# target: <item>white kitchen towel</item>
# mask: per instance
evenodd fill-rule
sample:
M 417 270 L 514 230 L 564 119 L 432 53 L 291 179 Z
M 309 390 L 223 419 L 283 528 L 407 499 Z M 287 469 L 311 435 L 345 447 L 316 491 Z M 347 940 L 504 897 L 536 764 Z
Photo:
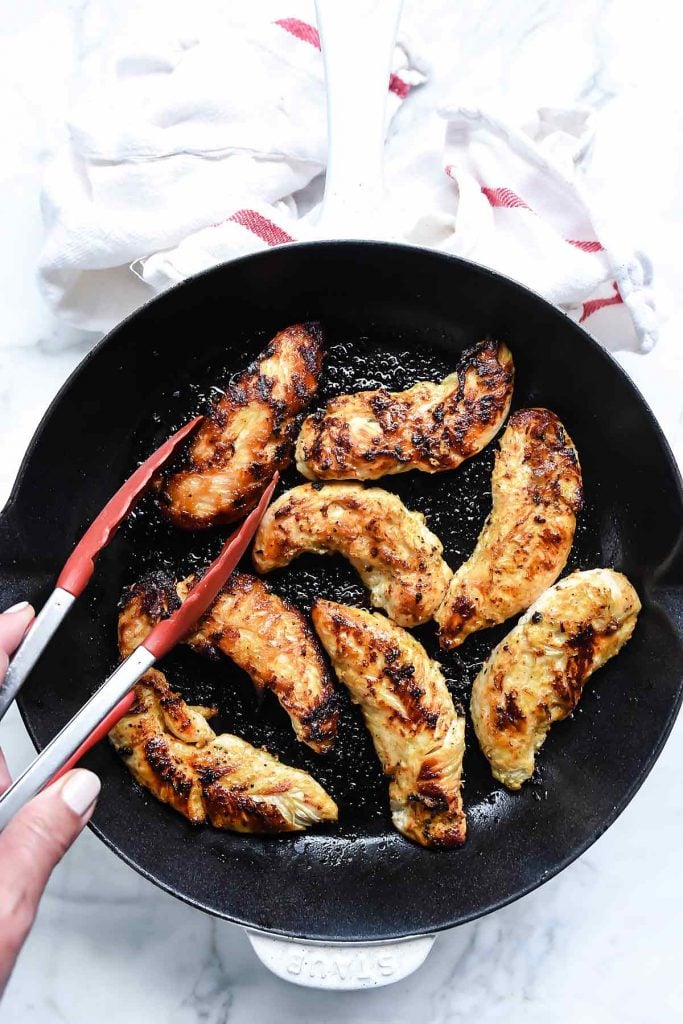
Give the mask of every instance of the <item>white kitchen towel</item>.
M 450 233 L 441 243 L 441 247 L 495 269 L 526 284 L 583 324 L 609 349 L 650 350 L 657 339 L 651 264 L 641 252 L 623 251 L 588 203 L 588 183 L 583 183 L 577 168 L 593 137 L 593 119 L 588 111 L 544 108 L 523 131 L 479 109 L 458 107 L 442 111 L 447 121 L 444 169 L 456 186 L 459 202 Z
M 310 2 L 293 0 L 284 7 L 266 3 L 249 17 L 215 9 L 210 17 L 186 17 L 172 4 L 163 23 L 131 5 L 120 25 L 89 25 L 80 82 L 63 143 L 49 162 L 43 196 L 47 235 L 39 267 L 43 288 L 54 309 L 71 324 L 93 331 L 106 331 L 145 299 L 193 273 L 245 253 L 310 236 L 316 210 L 304 212 L 299 201 L 302 190 L 324 170 L 326 139 L 324 80 L 320 44 Z M 580 183 L 578 166 L 591 132 L 590 119 L 581 111 L 542 110 L 531 129 L 517 129 L 474 107 L 445 109 L 445 138 L 434 151 L 420 150 L 420 133 L 409 120 L 404 130 L 417 135 L 409 160 L 387 163 L 387 220 L 408 241 L 460 254 L 511 275 L 560 306 L 611 349 L 649 350 L 655 339 L 655 319 L 647 261 L 611 248 L 608 232 L 593 214 Z M 424 76 L 399 44 L 389 84 L 389 117 Z

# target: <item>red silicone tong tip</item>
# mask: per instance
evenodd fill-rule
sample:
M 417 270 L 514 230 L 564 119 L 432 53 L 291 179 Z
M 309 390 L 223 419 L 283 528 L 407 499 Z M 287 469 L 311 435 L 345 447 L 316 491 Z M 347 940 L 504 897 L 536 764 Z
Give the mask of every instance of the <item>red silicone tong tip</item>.
M 211 604 L 242 557 L 253 537 L 266 510 L 280 476 L 276 471 L 271 482 L 266 489 L 256 507 L 226 542 L 220 554 L 211 564 L 201 580 L 194 586 L 181 606 L 168 618 L 159 623 L 144 641 L 144 645 L 158 660 L 171 650 L 188 632 Z
M 74 549 L 64 566 L 57 581 L 57 586 L 76 597 L 81 594 L 93 574 L 95 559 L 102 549 L 108 545 L 122 521 L 128 514 L 135 503 L 147 489 L 157 473 L 172 456 L 187 437 L 203 420 L 203 416 L 198 416 L 184 426 L 169 438 L 137 469 L 108 502 L 92 523 Z

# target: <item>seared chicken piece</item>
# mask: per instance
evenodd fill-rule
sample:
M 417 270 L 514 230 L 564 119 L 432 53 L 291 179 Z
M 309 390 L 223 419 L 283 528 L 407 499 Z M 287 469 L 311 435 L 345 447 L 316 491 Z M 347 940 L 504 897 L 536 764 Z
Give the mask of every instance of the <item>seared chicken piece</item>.
M 498 624 L 528 607 L 559 575 L 566 563 L 573 542 L 577 514 L 582 504 L 582 480 L 577 452 L 559 419 L 547 409 L 524 409 L 512 415 L 501 439 L 492 476 L 493 505 L 472 555 L 454 574 L 444 600 L 434 617 L 440 627 L 440 644 L 447 649 L 458 647 L 470 633 Z
M 321 821 L 336 821 L 338 812 L 336 805 L 321 786 L 306 772 L 281 764 L 276 758 L 232 735 L 216 735 L 207 720 L 215 713 L 215 709 L 187 705 L 177 693 L 171 690 L 163 673 L 153 668 L 146 673 L 136 687 L 134 705 L 109 733 L 110 740 L 138 782 L 195 823 L 209 822 L 216 827 L 240 832 L 269 833 L 300 831 Z M 132 652 L 148 633 L 144 619 L 133 619 L 127 607 L 119 618 L 119 644 L 122 658 Z
M 543 744 L 552 723 L 566 718 L 576 707 L 588 678 L 620 650 L 632 635 L 641 606 L 638 596 L 625 576 L 609 569 L 595 569 L 571 574 L 544 593 L 528 610 L 508 636 L 496 647 L 475 680 L 471 697 L 471 712 L 476 734 L 495 778 L 512 790 L 518 790 L 534 771 L 535 754 Z
M 168 727 L 161 705 L 162 694 L 177 698 L 176 705 L 179 711 L 184 708 L 184 700 L 170 690 L 164 674 L 157 670 L 150 670 L 135 687 L 135 701 L 129 713 L 122 717 L 109 733 L 109 738 L 114 748 L 124 761 L 135 779 L 149 790 L 161 801 L 169 804 L 193 822 L 200 823 L 206 820 L 201 784 L 189 759 L 201 747 L 178 739 Z M 211 742 L 215 735 L 209 724 L 205 720 L 202 740 L 204 744 Z M 186 717 L 189 721 L 195 717 L 194 710 L 188 707 Z M 201 717 L 201 712 L 196 712 L 197 717 Z
M 108 733 L 113 746 L 124 760 L 135 779 L 161 801 L 170 805 L 195 823 L 209 822 L 218 828 L 251 833 L 275 833 L 300 831 L 321 821 L 336 821 L 338 812 L 336 805 L 321 786 L 306 772 L 281 764 L 275 757 L 232 735 L 216 735 L 204 719 L 203 746 L 179 739 L 168 729 L 162 700 L 169 696 L 188 720 L 212 713 L 204 709 L 190 708 L 169 687 L 162 673 L 151 669 L 136 687 L 136 700 L 130 712 Z
M 419 382 L 407 391 L 391 392 L 381 389 L 340 396 L 332 400 L 321 410 L 305 420 L 296 445 L 297 468 L 306 478 L 336 480 L 351 479 L 366 480 L 416 469 L 430 474 L 456 468 L 467 458 L 482 450 L 496 434 L 508 413 L 513 389 L 514 369 L 511 355 L 506 345 L 487 339 L 462 353 L 456 371 L 439 383 Z
M 319 554 L 339 553 L 345 556 L 359 573 L 370 594 L 372 605 L 384 608 L 393 620 L 403 626 L 414 626 L 428 621 L 443 599 L 452 574 L 442 557 L 442 543 L 427 528 L 424 515 L 407 509 L 397 496 L 378 488 L 365 488 L 358 484 L 305 484 L 288 491 L 269 507 L 256 534 L 253 551 L 253 562 L 259 573 L 286 566 L 303 551 Z
M 178 739 L 188 743 L 202 745 L 216 736 L 207 721 L 216 713 L 216 709 L 199 706 L 188 706 L 180 696 L 170 688 L 163 673 L 156 669 L 150 669 L 144 677 L 147 688 L 153 690 L 158 709 L 163 721 L 163 728 Z M 122 658 L 128 657 L 147 637 L 156 623 L 172 610 L 168 604 L 167 594 L 158 586 L 130 599 L 120 611 L 118 622 L 118 646 Z
M 312 610 L 313 622 L 340 679 L 349 690 L 353 701 L 360 705 L 384 771 L 391 779 L 389 789 L 392 820 L 400 832 L 424 846 L 453 847 L 465 842 L 466 825 L 461 796 L 461 775 L 465 741 L 465 717 L 457 713 L 438 664 L 430 660 L 423 647 L 409 634 L 381 615 L 319 599 Z
M 264 582 L 251 575 L 234 572 L 208 611 L 185 642 L 200 652 L 216 658 L 221 651 L 249 674 L 258 689 L 271 689 L 289 716 L 297 738 L 319 753 L 327 753 L 333 745 L 337 730 L 339 711 L 331 680 L 318 645 L 305 617 L 293 606 L 270 591 Z M 165 574 L 156 574 L 145 578 L 127 591 L 119 620 L 120 644 L 131 650 L 142 642 L 156 623 L 174 610 L 191 589 L 193 577 L 176 584 Z
M 255 362 L 239 375 L 209 412 L 190 445 L 186 466 L 161 483 L 159 499 L 162 512 L 178 527 L 194 529 L 229 523 L 242 517 L 255 506 L 275 470 L 283 470 L 291 461 L 298 414 L 306 408 L 316 391 L 323 358 L 322 335 L 317 324 L 297 324 L 279 333 Z

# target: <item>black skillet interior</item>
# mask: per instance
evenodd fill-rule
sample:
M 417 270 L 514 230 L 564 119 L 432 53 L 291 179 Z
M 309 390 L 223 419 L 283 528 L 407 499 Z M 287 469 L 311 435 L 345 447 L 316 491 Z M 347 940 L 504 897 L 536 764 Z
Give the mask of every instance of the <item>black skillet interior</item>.
M 50 409 L 30 449 L 15 493 L 0 522 L 0 608 L 28 595 L 40 605 L 75 539 L 133 467 L 255 354 L 275 331 L 291 322 L 319 318 L 325 327 L 329 354 L 320 397 L 381 384 L 402 389 L 420 378 L 436 379 L 452 369 L 462 348 L 488 334 L 508 341 L 518 367 L 514 406 L 546 405 L 559 415 L 579 448 L 587 499 L 569 568 L 609 565 L 628 573 L 645 604 L 633 642 L 590 683 L 574 719 L 554 727 L 539 759 L 538 776 L 515 796 L 494 783 L 470 730 L 465 765 L 469 836 L 458 852 L 427 852 L 399 836 L 390 825 L 384 781 L 357 712 L 345 699 L 338 751 L 324 761 L 295 743 L 285 716 L 270 694 L 259 703 L 248 679 L 227 661 L 215 665 L 179 649 L 165 661 L 170 681 L 187 697 L 220 706 L 219 726 L 276 751 L 285 762 L 308 768 L 340 802 L 341 823 L 296 837 L 266 839 L 195 828 L 140 789 L 105 743 L 86 759 L 105 781 L 93 828 L 132 866 L 174 894 L 212 913 L 262 929 L 314 939 L 377 940 L 445 928 L 491 910 L 536 886 L 564 866 L 604 831 L 642 782 L 670 729 L 680 700 L 683 671 L 680 482 L 669 450 L 645 403 L 613 361 L 574 324 L 535 295 L 476 266 L 420 250 L 369 243 L 319 243 L 262 253 L 201 275 L 151 303 L 119 327 L 82 365 Z M 227 530 L 182 535 L 161 523 L 147 498 L 100 561 L 95 578 L 39 664 L 21 697 L 22 712 L 33 739 L 41 747 L 82 704 L 116 662 L 116 605 L 123 586 L 151 568 L 187 572 L 215 554 Z M 454 567 L 470 552 L 490 504 L 489 479 L 494 445 L 459 470 L 432 477 L 413 473 L 380 482 L 426 514 Z M 307 557 L 271 577 L 274 587 L 306 610 L 317 595 L 363 604 L 366 596 L 344 560 Z M 453 694 L 465 705 L 476 668 L 509 626 L 470 638 L 455 656 L 440 656 Z M 418 636 L 435 655 L 434 630 L 428 626 Z M 298 482 L 291 469 L 282 486 Z

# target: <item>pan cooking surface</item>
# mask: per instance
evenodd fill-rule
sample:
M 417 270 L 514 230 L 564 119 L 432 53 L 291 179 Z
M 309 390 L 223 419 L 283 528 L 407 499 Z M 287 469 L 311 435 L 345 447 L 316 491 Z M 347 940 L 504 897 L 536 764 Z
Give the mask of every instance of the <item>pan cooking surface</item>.
M 0 607 L 30 595 L 40 605 L 77 538 L 134 466 L 251 359 L 278 330 L 290 323 L 319 319 L 326 329 L 328 356 L 318 399 L 377 384 L 401 389 L 424 377 L 435 380 L 452 370 L 462 349 L 488 334 L 509 343 L 518 371 L 513 408 L 544 404 L 560 417 L 579 451 L 587 500 L 567 570 L 610 565 L 629 576 L 644 604 L 632 642 L 590 680 L 574 718 L 554 726 L 538 759 L 538 774 L 520 793 L 510 794 L 494 783 L 470 729 L 464 766 L 468 841 L 455 851 L 427 851 L 396 833 L 389 820 L 387 790 L 367 733 L 340 685 L 343 713 L 337 751 L 322 759 L 295 742 L 289 722 L 271 693 L 258 700 L 251 682 L 226 659 L 212 663 L 182 648 L 163 661 L 170 683 L 193 701 L 215 702 L 221 710 L 217 726 L 277 752 L 284 762 L 308 769 L 340 803 L 340 823 L 296 836 L 265 838 L 196 827 L 138 787 L 108 744 L 100 744 L 85 760 L 104 780 L 93 826 L 106 843 L 148 878 L 196 906 L 253 927 L 320 940 L 380 940 L 448 927 L 487 912 L 529 891 L 570 862 L 608 827 L 648 773 L 672 725 L 681 697 L 683 596 L 681 483 L 664 439 L 642 398 L 608 356 L 567 318 L 530 292 L 475 265 L 407 247 L 366 243 L 319 243 L 274 249 L 215 269 L 159 297 L 118 328 L 81 367 L 54 404 L 32 443 L 13 497 L 0 518 Z M 76 604 L 24 688 L 20 703 L 30 733 L 40 748 L 76 712 L 116 663 L 116 608 L 123 588 L 148 571 L 189 572 L 212 559 L 229 530 L 182 533 L 162 522 L 148 498 L 100 558 L 91 586 Z M 430 476 L 416 472 L 376 481 L 425 514 L 454 568 L 470 553 L 487 512 L 494 443 L 456 471 Z M 266 579 L 305 612 L 317 595 L 364 606 L 367 594 L 344 559 L 304 557 Z M 451 656 L 438 652 L 433 625 L 414 633 L 441 662 L 454 698 L 467 706 L 471 679 L 510 623 L 471 637 Z M 290 469 L 281 486 L 290 487 L 303 479 Z
M 348 837 L 365 833 L 394 837 L 388 806 L 388 788 L 359 709 L 352 704 L 345 687 L 336 683 L 343 710 L 336 751 L 324 758 L 296 741 L 288 718 L 271 693 L 259 697 L 248 676 L 225 658 L 213 663 L 189 651 L 178 650 L 166 662 L 169 680 L 189 702 L 216 705 L 221 712 L 212 723 L 217 732 L 232 732 L 279 755 L 284 762 L 307 770 L 328 790 L 340 807 L 340 823 L 319 828 L 319 832 Z M 432 475 L 416 472 L 383 478 L 370 483 L 398 494 L 408 507 L 423 512 L 431 529 L 443 540 L 445 558 L 455 570 L 472 550 L 491 504 L 490 481 L 496 441 L 455 471 Z M 329 346 L 315 406 L 337 395 L 380 386 L 399 391 L 423 379 L 438 381 L 452 371 L 457 360 L 430 346 L 417 351 L 375 341 L 365 336 L 346 336 Z M 161 568 L 181 578 L 215 557 L 229 530 L 183 532 L 165 523 L 151 495 L 123 528 L 125 547 L 120 554 L 125 582 L 132 583 Z M 222 353 L 208 361 L 190 385 L 158 397 L 154 413 L 136 437 L 140 460 L 175 428 L 209 403 L 213 394 L 265 346 L 268 337 L 255 335 L 244 353 Z M 340 556 L 327 557 L 308 555 L 265 577 L 276 592 L 307 613 L 318 596 L 370 609 L 368 595 L 352 567 Z M 472 681 L 485 657 L 512 626 L 513 621 L 469 638 L 459 651 L 449 655 L 439 649 L 433 623 L 414 631 L 431 656 L 440 661 L 454 700 L 467 708 Z M 500 787 L 491 776 L 468 720 L 465 797 L 466 809 L 480 815 L 492 814 Z M 566 571 L 599 565 L 600 552 L 596 528 L 589 505 L 580 516 L 576 539 Z M 305 481 L 293 465 L 284 475 L 278 493 Z M 513 410 L 527 404 L 529 396 L 522 379 L 516 382 Z M 537 797 L 545 798 L 542 755 L 532 786 Z M 253 572 L 248 553 L 240 567 Z

